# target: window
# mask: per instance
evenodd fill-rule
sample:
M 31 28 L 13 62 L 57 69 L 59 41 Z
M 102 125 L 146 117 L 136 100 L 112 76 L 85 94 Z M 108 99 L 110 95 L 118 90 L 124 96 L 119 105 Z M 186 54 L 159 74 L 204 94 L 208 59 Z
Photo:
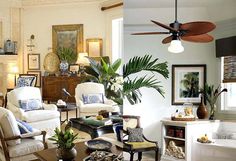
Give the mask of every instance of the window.
M 113 19 L 112 22 L 112 62 L 116 61 L 117 59 L 122 58 L 123 48 L 123 18 L 119 18 L 117 19 Z
M 230 72 L 229 69 L 230 67 L 228 66 L 234 64 L 234 60 L 235 58 L 230 59 L 230 60 L 231 61 L 227 62 L 224 57 L 222 57 L 221 60 L 221 71 L 222 79 L 224 83 L 222 83 L 222 87 L 227 88 L 228 92 L 225 92 L 227 93 L 221 95 L 221 110 L 224 111 L 236 111 L 236 85 L 235 78 L 231 78 L 233 77 L 234 69 L 230 69 Z M 232 66 L 235 67 L 235 65 Z M 232 76 L 229 76 L 230 75 Z

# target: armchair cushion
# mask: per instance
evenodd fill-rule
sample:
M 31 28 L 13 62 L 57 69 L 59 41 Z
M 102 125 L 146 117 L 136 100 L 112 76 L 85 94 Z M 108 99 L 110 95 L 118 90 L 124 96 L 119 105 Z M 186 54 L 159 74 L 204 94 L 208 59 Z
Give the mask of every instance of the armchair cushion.
M 128 144 L 132 145 L 133 149 L 137 149 L 146 148 L 156 147 L 156 144 L 151 142 L 145 141 L 143 142 L 126 142 L 126 144 Z
M 128 128 L 130 127 L 127 128 L 128 132 L 128 142 L 143 142 L 144 141 L 143 136 L 143 129 L 141 128 Z
M 42 121 L 51 119 L 58 118 L 60 115 L 58 111 L 48 110 L 35 110 L 33 111 L 29 111 L 25 113 L 25 116 L 24 121 L 29 122 L 27 123 Z
M 19 128 L 21 134 L 23 134 L 33 132 L 33 130 L 32 126 L 25 122 L 17 119 L 17 124 Z
M 104 97 L 103 93 L 92 93 L 88 94 L 82 94 L 83 102 L 85 104 L 101 103 L 104 103 Z
M 113 106 L 105 104 L 99 103 L 95 103 L 91 104 L 84 104 L 84 105 L 80 107 L 80 112 L 91 113 L 97 112 L 96 113 L 102 110 L 107 110 L 108 112 L 112 112 L 116 110 L 117 109 Z
M 37 99 L 29 99 L 27 100 L 19 100 L 19 104 L 20 108 L 24 110 L 24 111 L 28 111 L 35 110 L 44 109 L 42 108 L 42 104 L 41 100 Z
M 12 137 L 20 135 L 20 130 L 18 128 L 16 120 L 13 114 L 8 110 L 1 107 L 0 108 L 1 109 L 0 116 L 0 125 L 2 129 L 5 139 L 6 138 Z M 13 146 L 17 144 L 20 144 L 21 142 L 21 140 L 19 139 L 15 139 L 17 140 L 7 141 L 7 142 L 8 145 L 12 145 Z
M 12 158 L 26 155 L 31 154 L 37 151 L 40 151 L 44 149 L 44 143 L 43 145 L 42 141 L 33 139 L 22 139 L 21 144 L 19 144 L 15 146 L 9 146 L 8 148 L 10 157 Z

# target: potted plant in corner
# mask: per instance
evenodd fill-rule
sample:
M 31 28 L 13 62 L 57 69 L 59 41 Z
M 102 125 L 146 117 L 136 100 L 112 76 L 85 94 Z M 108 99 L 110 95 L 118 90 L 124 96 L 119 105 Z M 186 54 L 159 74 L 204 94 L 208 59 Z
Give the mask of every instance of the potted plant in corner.
M 55 135 L 48 139 L 54 141 L 55 141 L 58 147 L 57 152 L 56 150 L 58 159 L 63 159 L 63 161 L 71 161 L 76 157 L 77 153 L 77 150 L 76 152 L 74 141 L 77 139 L 78 133 L 76 134 L 74 134 L 72 129 L 69 128 L 64 131 L 64 133 L 61 129 L 60 131 L 57 127 L 55 130 Z
M 221 93 L 226 92 L 227 92 L 227 89 L 225 88 L 221 90 L 220 91 L 220 86 L 219 86 L 215 89 L 214 90 L 214 85 L 211 85 L 205 84 L 204 88 L 200 90 L 200 94 L 201 92 L 204 96 L 206 100 L 209 104 L 210 108 L 208 109 L 210 109 L 210 113 L 209 120 L 214 120 L 215 118 L 215 112 L 217 108 L 216 106 L 216 102 L 218 98 L 221 94 Z
M 73 49 L 69 48 L 62 47 L 58 48 L 58 49 L 57 53 L 61 62 L 60 65 L 60 69 L 62 73 L 62 75 L 66 74 L 68 70 L 70 64 L 72 64 L 76 62 L 77 61 L 77 57 L 78 57 L 76 53 L 74 53 Z

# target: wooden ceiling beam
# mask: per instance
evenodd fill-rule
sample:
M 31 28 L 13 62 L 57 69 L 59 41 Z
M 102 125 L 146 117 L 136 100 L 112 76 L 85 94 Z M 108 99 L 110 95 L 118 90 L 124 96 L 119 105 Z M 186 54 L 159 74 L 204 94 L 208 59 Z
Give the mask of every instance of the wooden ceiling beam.
M 102 12 L 103 11 L 114 8 L 121 6 L 123 6 L 123 2 L 119 3 L 105 7 L 101 7 Z

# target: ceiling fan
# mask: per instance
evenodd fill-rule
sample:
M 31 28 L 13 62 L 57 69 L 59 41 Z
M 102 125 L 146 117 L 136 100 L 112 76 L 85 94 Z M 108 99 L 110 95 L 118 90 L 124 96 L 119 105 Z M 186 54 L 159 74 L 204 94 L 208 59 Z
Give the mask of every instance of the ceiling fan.
M 165 34 L 169 34 L 171 35 L 162 40 L 163 45 L 171 42 L 171 44 L 168 49 L 168 51 L 175 53 L 179 53 L 184 51 L 184 49 L 182 45 L 180 40 L 199 43 L 205 43 L 213 41 L 214 39 L 211 35 L 207 34 L 209 32 L 215 29 L 215 24 L 211 22 L 203 21 L 197 21 L 193 22 L 183 23 L 178 22 L 177 17 L 177 0 L 175 0 L 175 21 L 168 26 L 162 23 L 152 20 L 150 21 L 157 25 L 170 31 L 166 32 L 152 32 L 134 33 L 131 35 L 152 35 Z

